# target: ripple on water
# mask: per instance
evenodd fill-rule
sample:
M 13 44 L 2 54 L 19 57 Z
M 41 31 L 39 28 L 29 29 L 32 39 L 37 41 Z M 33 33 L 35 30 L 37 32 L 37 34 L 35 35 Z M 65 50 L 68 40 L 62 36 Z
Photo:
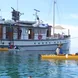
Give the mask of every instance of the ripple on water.
M 37 54 L 33 54 L 27 53 L 27 54 L 23 52 L 23 55 L 22 53 L 20 54 L 21 53 L 17 54 L 19 53 L 15 54 L 7 54 L 9 53 L 5 54 L 1 53 L 0 58 L 0 78 L 27 78 L 28 76 L 32 76 L 34 78 L 77 78 L 78 76 L 78 70 L 77 72 L 78 68 L 78 61 L 71 60 L 67 61 L 69 60 L 44 60 L 38 59 Z

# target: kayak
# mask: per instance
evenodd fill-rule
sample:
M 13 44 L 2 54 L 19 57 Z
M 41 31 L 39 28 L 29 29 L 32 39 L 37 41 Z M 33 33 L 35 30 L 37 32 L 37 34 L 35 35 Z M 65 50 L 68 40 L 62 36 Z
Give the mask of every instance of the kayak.
M 65 60 L 77 60 L 78 59 L 78 55 L 72 54 L 67 54 L 65 55 L 41 55 L 41 59 L 52 59 Z
M 15 51 L 21 51 L 18 49 L 14 49 L 4 48 L 0 48 L 0 51 L 3 52 Z
M 9 51 L 9 49 L 7 48 L 0 48 L 0 51 Z

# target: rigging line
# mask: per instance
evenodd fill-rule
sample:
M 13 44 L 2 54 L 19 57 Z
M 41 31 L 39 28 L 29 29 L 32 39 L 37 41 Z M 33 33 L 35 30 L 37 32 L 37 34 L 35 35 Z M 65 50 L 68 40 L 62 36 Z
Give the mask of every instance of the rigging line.
M 61 25 L 61 20 L 59 10 L 58 11 L 58 6 L 56 5 L 57 12 L 58 20 L 60 23 Z
M 50 7 L 49 8 L 48 15 L 49 17 L 52 12 L 52 0 L 51 0 L 49 5 Z
M 64 17 L 64 13 L 62 12 L 64 12 L 64 8 L 60 8 L 62 7 L 62 2 L 61 4 L 59 3 L 57 2 L 57 4 L 59 4 L 59 9 L 60 7 L 59 12 L 60 16 L 63 17 Z M 60 21 L 62 22 L 62 18 Z M 60 2 L 61 0 L 58 1 Z M 56 1 L 57 1 L 57 0 L 56 0 Z
M 60 23 L 61 24 L 60 12 L 59 13 L 58 5 L 58 1 L 56 5 L 57 12 L 58 20 Z M 56 1 L 57 1 L 58 0 L 56 0 Z

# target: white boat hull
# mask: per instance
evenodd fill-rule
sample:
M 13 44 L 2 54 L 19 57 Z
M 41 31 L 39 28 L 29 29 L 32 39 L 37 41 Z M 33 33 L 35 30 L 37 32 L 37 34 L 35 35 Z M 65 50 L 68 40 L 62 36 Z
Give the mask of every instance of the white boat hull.
M 15 46 L 18 46 L 19 47 L 21 51 L 27 50 L 28 52 L 28 50 L 31 51 L 29 50 L 33 51 L 31 50 L 37 51 L 35 50 L 43 51 L 47 50 L 45 51 L 55 51 L 56 47 L 57 49 L 57 44 L 61 44 L 59 43 L 63 44 L 62 48 L 64 51 L 68 51 L 70 46 L 69 47 L 70 43 L 70 40 L 68 39 L 53 39 L 49 40 L 26 40 L 12 41 L 7 41 L 5 40 L 1 42 L 5 42 L 4 43 L 4 47 L 8 47 L 8 43 L 11 42 L 13 42 Z M 3 46 L 1 43 L 0 42 L 0 46 Z
M 57 44 L 53 44 L 55 45 L 35 45 L 37 46 L 32 45 L 32 46 L 20 47 L 22 50 L 32 50 L 30 51 L 34 50 L 37 50 L 42 51 L 42 50 L 46 51 L 44 50 L 49 51 L 55 51 L 56 47 L 57 49 Z M 63 48 L 62 46 L 63 50 L 67 51 L 68 49 L 69 51 L 69 44 L 63 44 Z

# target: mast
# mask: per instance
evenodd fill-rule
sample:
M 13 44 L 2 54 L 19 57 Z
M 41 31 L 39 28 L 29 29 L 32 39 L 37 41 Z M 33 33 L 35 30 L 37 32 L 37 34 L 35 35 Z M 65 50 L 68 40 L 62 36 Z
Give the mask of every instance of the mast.
M 54 0 L 53 5 L 53 35 L 54 37 L 55 27 L 55 7 L 56 1 Z

